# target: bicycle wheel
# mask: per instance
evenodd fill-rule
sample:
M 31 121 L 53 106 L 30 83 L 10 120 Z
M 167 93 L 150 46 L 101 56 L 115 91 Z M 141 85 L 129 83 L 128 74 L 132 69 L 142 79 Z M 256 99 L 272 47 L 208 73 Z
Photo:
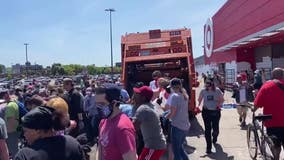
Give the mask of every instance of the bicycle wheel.
M 272 140 L 269 136 L 265 135 L 264 138 L 261 143 L 261 149 L 262 155 L 264 160 L 274 160 L 274 144 Z
M 255 128 L 252 124 L 249 124 L 247 130 L 247 142 L 249 154 L 252 159 L 256 159 L 258 151 L 257 141 L 256 138 L 257 138 L 256 136 L 256 132 L 257 132 Z

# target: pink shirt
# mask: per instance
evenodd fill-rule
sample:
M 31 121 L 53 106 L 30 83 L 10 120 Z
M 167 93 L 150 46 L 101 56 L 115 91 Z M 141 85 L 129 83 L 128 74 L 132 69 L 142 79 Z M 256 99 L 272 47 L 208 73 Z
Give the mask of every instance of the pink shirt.
M 112 119 L 105 119 L 101 120 L 99 128 L 100 128 L 100 134 L 99 143 L 101 147 L 101 159 L 104 160 L 123 160 L 123 159 L 122 155 L 130 151 L 132 151 L 136 152 L 135 134 L 135 130 L 133 125 L 131 121 L 126 115 L 121 113 Z

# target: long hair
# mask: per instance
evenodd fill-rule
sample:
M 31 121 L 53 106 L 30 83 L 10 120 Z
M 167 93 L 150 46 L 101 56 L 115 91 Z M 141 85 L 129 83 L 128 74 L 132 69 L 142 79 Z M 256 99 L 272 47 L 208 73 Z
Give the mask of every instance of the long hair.
M 210 86 L 214 92 L 216 89 L 216 88 L 213 78 L 210 78 L 206 80 L 205 88 L 207 92 L 208 90 L 209 92 L 209 87 L 206 86 L 207 83 L 210 83 Z
M 52 121 L 53 119 L 53 126 L 55 130 L 62 130 L 69 126 L 70 118 L 68 112 L 68 105 L 65 101 L 65 100 L 59 97 L 53 97 L 55 98 L 51 98 L 46 104 L 47 106 L 55 109 L 54 113 L 53 114 Z
M 189 100 L 189 97 L 186 90 L 181 86 L 183 85 L 174 85 L 176 86 L 172 86 L 172 89 L 176 92 L 178 92 L 182 94 L 185 100 Z

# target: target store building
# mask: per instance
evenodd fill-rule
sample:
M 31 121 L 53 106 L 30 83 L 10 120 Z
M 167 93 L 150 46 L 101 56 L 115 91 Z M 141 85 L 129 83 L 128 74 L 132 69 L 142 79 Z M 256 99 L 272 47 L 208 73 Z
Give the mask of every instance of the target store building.
M 267 79 L 271 78 L 270 77 L 271 70 L 276 67 L 284 67 L 284 0 L 228 0 L 213 17 L 208 19 L 204 27 L 204 59 L 205 65 L 209 66 L 212 70 L 218 70 L 219 73 L 223 74 L 227 83 L 233 83 L 238 72 L 248 71 L 252 72 L 257 69 L 263 69 L 266 73 Z

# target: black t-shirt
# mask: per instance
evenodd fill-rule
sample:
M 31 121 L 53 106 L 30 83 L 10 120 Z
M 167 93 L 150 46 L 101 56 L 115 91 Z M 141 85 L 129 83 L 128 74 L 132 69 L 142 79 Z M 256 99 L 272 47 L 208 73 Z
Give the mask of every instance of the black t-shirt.
M 70 90 L 68 94 L 64 95 L 64 98 L 67 103 L 69 108 L 68 107 L 70 118 L 71 120 L 75 120 L 78 121 L 79 117 L 78 119 L 78 114 L 83 112 L 82 109 L 82 104 L 83 100 L 81 95 L 80 94 L 80 93 L 73 89 L 71 90 Z
M 79 143 L 73 138 L 69 136 L 64 136 L 58 135 L 60 136 L 56 136 L 40 139 L 35 141 L 34 144 L 29 147 L 26 147 L 20 150 L 16 155 L 14 159 L 15 160 L 84 160 L 85 158 L 83 152 Z

